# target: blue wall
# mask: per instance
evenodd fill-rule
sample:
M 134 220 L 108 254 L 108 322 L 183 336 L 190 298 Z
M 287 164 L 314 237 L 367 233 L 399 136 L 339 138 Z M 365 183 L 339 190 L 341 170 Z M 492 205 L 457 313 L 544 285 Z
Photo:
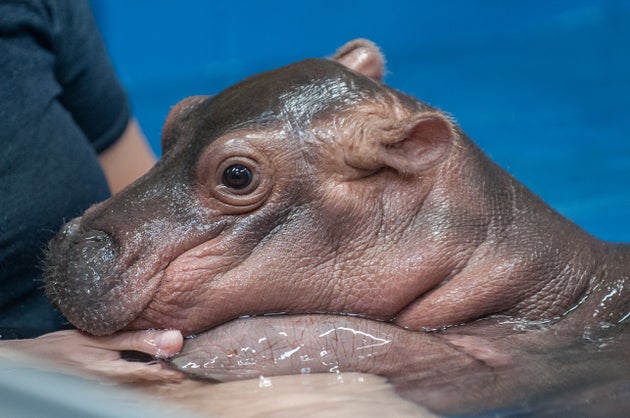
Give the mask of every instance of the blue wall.
M 321 1 L 311 4 L 292 1 L 261 2 L 241 1 L 92 0 L 94 11 L 118 72 L 130 94 L 136 114 L 153 146 L 158 150 L 161 125 L 171 106 L 188 95 L 215 93 L 249 75 L 307 57 L 328 55 L 352 37 L 369 37 L 381 46 L 388 59 L 387 83 L 450 112 L 475 141 L 499 163 L 556 208 L 601 238 L 630 241 L 630 26 L 630 0 L 565 0 L 508 2 L 500 0 L 401 1 Z

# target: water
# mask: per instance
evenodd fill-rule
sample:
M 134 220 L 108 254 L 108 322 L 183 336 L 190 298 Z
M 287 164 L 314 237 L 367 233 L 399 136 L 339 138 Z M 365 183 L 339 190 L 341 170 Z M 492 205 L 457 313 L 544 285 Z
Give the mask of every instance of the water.
M 188 381 L 179 386 L 163 387 L 157 391 L 149 391 L 151 397 L 162 400 L 167 399 L 180 405 L 186 405 L 186 409 L 201 415 L 211 413 L 217 416 L 232 417 L 288 417 L 297 416 L 320 417 L 334 417 L 349 416 L 381 418 L 385 416 L 408 417 L 430 417 L 434 415 L 412 403 L 402 399 L 395 394 L 392 387 L 384 379 L 377 376 L 353 373 L 323 374 L 265 377 L 249 380 L 211 385 L 202 382 Z
M 305 416 L 312 417 L 355 416 L 379 418 L 385 416 L 408 417 L 433 417 L 429 412 L 408 401 L 403 400 L 394 393 L 392 386 L 381 377 L 351 373 L 335 375 L 325 374 L 264 377 L 236 382 L 218 384 L 189 380 L 179 383 L 127 386 L 101 383 L 72 376 L 46 371 L 46 366 L 38 361 L 17 362 L 5 352 L 0 352 L 0 417 L 37 417 L 44 416 L 52 418 L 73 416 L 118 418 L 136 416 L 196 418 L 195 417 L 224 417 L 228 418 Z

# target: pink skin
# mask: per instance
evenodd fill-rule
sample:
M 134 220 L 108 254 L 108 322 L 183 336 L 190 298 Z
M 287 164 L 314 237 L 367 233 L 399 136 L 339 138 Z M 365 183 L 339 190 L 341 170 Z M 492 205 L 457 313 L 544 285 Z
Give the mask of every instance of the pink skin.
M 361 317 L 336 316 L 338 323 L 393 333 L 421 345 L 423 355 L 453 366 L 452 370 L 475 370 L 479 363 L 515 365 L 531 354 L 521 349 L 529 340 L 513 327 L 497 324 L 496 316 L 503 322 L 553 325 L 556 334 L 536 334 L 536 346 L 556 347 L 581 336 L 585 327 L 624 326 L 628 314 L 629 247 L 601 242 L 559 215 L 491 161 L 474 144 L 448 116 L 380 83 L 384 60 L 377 48 L 367 41 L 355 41 L 341 48 L 332 61 L 308 60 L 248 79 L 213 98 L 201 96 L 188 99 L 171 110 L 163 132 L 164 157 L 149 173 L 115 197 L 88 210 L 51 243 L 47 283 L 49 295 L 74 325 L 99 336 L 123 329 L 174 328 L 195 335 L 245 315 L 284 314 L 350 314 Z M 390 351 L 382 370 L 350 366 L 391 376 L 429 364 L 409 354 L 406 343 Z M 237 163 L 253 172 L 252 182 L 242 189 L 225 184 L 224 171 Z M 225 325 L 226 339 L 245 340 L 244 326 Z M 266 326 L 293 324 L 285 316 L 271 318 Z M 191 340 L 181 358 L 199 349 L 199 340 Z M 500 334 L 503 342 L 480 338 Z M 426 331 L 447 329 L 444 333 L 409 332 L 402 330 Z M 446 410 L 443 402 L 434 401 L 436 410 Z M 528 386 L 532 379 L 516 382 Z

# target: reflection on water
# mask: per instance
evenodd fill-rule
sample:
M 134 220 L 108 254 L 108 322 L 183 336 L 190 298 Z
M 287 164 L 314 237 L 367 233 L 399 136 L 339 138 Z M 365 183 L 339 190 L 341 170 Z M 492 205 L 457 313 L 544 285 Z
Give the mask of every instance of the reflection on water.
M 186 406 L 189 410 L 200 415 L 210 413 L 225 417 L 290 417 L 297 416 L 320 417 L 349 417 L 354 416 L 383 418 L 387 416 L 404 417 L 430 417 L 435 416 L 416 405 L 397 396 L 385 379 L 374 375 L 353 373 L 327 374 L 320 374 L 263 377 L 241 381 L 215 384 L 201 381 L 188 380 L 179 384 L 164 385 L 158 388 L 148 388 L 147 393 L 153 398 L 163 400 L 167 399 Z
M 228 383 L 213 383 L 206 381 L 186 380 L 180 383 L 149 384 L 132 387 L 86 380 L 54 372 L 45 371 L 40 367 L 27 366 L 3 359 L 0 352 L 0 417 L 15 417 L 38 416 L 54 417 L 84 416 L 115 417 L 148 416 L 155 418 L 176 416 L 180 418 L 201 416 L 208 417 L 287 417 L 291 416 L 326 417 L 356 416 L 367 417 L 428 417 L 435 416 L 418 406 L 397 396 L 384 378 L 372 375 L 354 373 L 322 374 L 264 377 Z
M 44 364 L 39 359 L 31 360 L 3 348 L 0 352 L 0 417 L 40 417 L 53 418 L 86 417 L 114 418 L 141 417 L 164 418 L 176 416 L 180 418 L 188 418 L 187 410 L 174 403 L 150 401 L 137 391 L 131 391 L 121 386 L 84 379 L 51 371 L 57 366 Z

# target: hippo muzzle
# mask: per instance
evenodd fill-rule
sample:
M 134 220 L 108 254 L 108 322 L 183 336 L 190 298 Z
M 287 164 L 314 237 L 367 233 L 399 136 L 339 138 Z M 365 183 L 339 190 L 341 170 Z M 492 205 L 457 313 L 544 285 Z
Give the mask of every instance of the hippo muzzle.
M 224 220 L 204 211 L 187 184 L 187 170 L 178 165 L 161 162 L 142 178 L 115 196 L 88 209 L 83 215 L 65 224 L 48 246 L 44 265 L 47 296 L 77 328 L 95 335 L 107 335 L 124 328 L 134 328 L 131 324 L 150 304 L 170 263 L 180 255 L 202 243 L 211 242 L 225 226 Z M 185 161 L 175 158 L 179 162 L 187 166 Z
M 112 236 L 102 231 L 82 229 L 80 216 L 67 223 L 50 243 L 46 258 L 47 269 L 45 273 L 48 297 L 54 303 L 63 308 L 65 315 L 75 326 L 96 335 L 108 334 L 123 327 L 136 317 L 151 297 L 151 287 L 130 289 L 130 284 L 119 261 L 120 247 Z

